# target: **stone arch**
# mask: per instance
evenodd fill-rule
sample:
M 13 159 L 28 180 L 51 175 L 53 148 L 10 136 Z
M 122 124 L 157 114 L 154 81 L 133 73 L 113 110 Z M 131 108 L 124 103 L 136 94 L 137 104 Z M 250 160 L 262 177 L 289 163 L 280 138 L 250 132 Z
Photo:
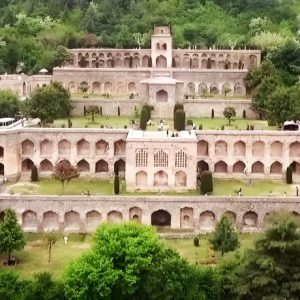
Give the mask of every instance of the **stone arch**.
M 218 69 L 225 69 L 225 64 L 224 60 L 220 60 L 218 63 Z
M 136 173 L 136 186 L 147 186 L 148 182 L 147 173 L 143 171 L 140 171 Z
M 121 212 L 114 210 L 112 211 L 110 211 L 107 215 L 107 221 L 113 223 L 120 223 L 122 221 L 123 217 Z
M 260 141 L 259 141 L 252 143 L 252 155 L 256 157 L 264 157 L 265 147 L 265 146 L 264 142 Z
M 142 209 L 138 207 L 132 207 L 131 209 L 130 207 L 129 214 L 129 220 L 130 220 L 134 221 L 138 223 L 142 223 Z
M 207 69 L 207 59 L 202 59 L 201 62 L 201 68 L 203 69 Z
M 100 94 L 101 92 L 101 86 L 100 82 L 93 82 L 92 85 L 92 93 L 96 94 Z
M 62 140 L 58 143 L 58 154 L 61 155 L 66 155 L 66 156 L 71 154 L 71 144 L 68 140 L 64 139 Z
M 181 58 L 177 55 L 173 58 L 174 66 L 174 67 L 179 68 L 181 67 Z
M 65 159 L 62 160 L 61 159 L 59 163 L 62 163 L 63 162 L 69 166 L 71 166 L 71 164 L 69 160 Z
M 199 225 L 201 230 L 210 231 L 211 231 L 214 229 L 215 225 L 215 214 L 211 211 L 207 211 L 209 210 L 202 212 L 200 215 L 199 221 Z
M 137 68 L 140 67 L 140 60 L 139 56 L 134 56 L 132 60 L 132 66 L 133 68 Z
M 293 171 L 296 175 L 300 175 L 300 163 L 298 162 L 294 161 L 289 165 L 291 166 Z
M 4 164 L 0 163 L 0 176 L 4 176 L 5 171 L 4 166 Z
M 109 145 L 107 142 L 102 139 L 96 142 L 96 154 L 97 156 L 106 155 L 108 153 Z
M 78 212 L 72 210 L 67 212 L 66 212 L 64 216 L 64 230 L 67 231 L 72 231 L 76 232 L 80 231 L 80 216 Z
M 117 156 L 125 156 L 126 152 L 126 142 L 123 140 L 119 140 L 114 143 L 114 155 Z
M 222 86 L 222 94 L 224 94 L 225 96 L 225 91 L 227 95 L 228 94 L 231 93 L 227 91 L 231 90 L 230 84 L 228 83 L 224 83 Z
M 271 157 L 281 157 L 282 155 L 282 151 L 283 147 L 282 143 L 278 142 L 280 141 L 276 141 L 271 144 Z
M 144 57 L 143 55 L 142 62 L 142 67 L 149 67 L 150 57 L 146 55 Z
M 227 164 L 223 161 L 221 161 L 217 162 L 214 166 L 214 172 L 217 173 L 226 173 L 228 172 L 228 168 Z
M 226 156 L 227 154 L 227 144 L 226 142 L 221 140 L 222 141 L 218 141 L 215 145 L 215 155 L 218 156 Z
M 104 87 L 104 93 L 112 93 L 113 91 L 113 86 L 111 82 L 105 82 Z
M 119 94 L 124 94 L 126 93 L 125 84 L 122 82 L 118 82 L 116 86 L 116 93 Z
M 114 168 L 116 174 L 117 171 L 120 175 L 125 175 L 126 168 L 126 164 L 124 160 L 122 159 L 117 160 L 114 164 Z
M 0 147 L 0 158 L 3 158 L 4 156 L 4 148 L 2 147 Z
M 128 85 L 128 93 L 132 94 L 136 94 L 137 90 L 136 89 L 136 84 L 134 82 L 130 82 Z
M 53 152 L 53 143 L 47 139 L 43 140 L 40 144 L 40 154 L 43 156 L 52 156 Z
M 109 168 L 108 170 L 108 164 L 105 160 L 101 159 L 102 160 L 97 161 L 95 167 L 95 173 L 99 173 L 108 172 Z
M 189 57 L 187 56 L 183 58 L 183 68 L 188 69 L 190 69 L 190 64 L 191 62 Z
M 157 57 L 156 60 L 156 67 L 159 68 L 166 68 L 167 66 L 167 60 L 165 56 L 161 55 Z
M 200 83 L 198 87 L 198 94 L 201 95 L 206 94 L 208 89 L 206 84 L 204 83 Z
M 249 67 L 253 66 L 257 66 L 257 56 L 255 55 L 250 55 L 249 58 Z
M 190 82 L 191 83 L 188 83 L 186 90 L 186 94 L 190 96 L 194 96 L 195 94 L 195 84 Z
M 245 157 L 246 153 L 246 145 L 243 141 L 239 141 L 235 143 L 234 144 L 234 150 L 233 152 L 234 156 L 243 157 Z
M 22 142 L 22 155 L 24 155 L 33 156 L 34 154 L 34 143 L 31 141 L 27 139 Z
M 88 162 L 84 159 L 80 160 L 77 164 L 77 167 L 79 172 L 89 172 L 90 170 L 90 166 Z
M 130 57 L 125 57 L 124 62 L 124 67 L 126 68 L 130 68 L 131 66 L 132 58 Z
M 90 143 L 84 139 L 81 139 L 81 140 L 77 142 L 76 147 L 77 145 L 77 155 L 84 156 L 89 156 L 90 152 Z
M 197 167 L 197 173 L 200 174 L 204 171 L 208 171 L 209 170 L 209 166 L 208 163 L 203 160 L 199 161 L 198 160 Z
M 296 141 L 298 142 L 294 142 L 290 144 L 289 149 L 289 156 L 292 157 L 298 157 L 296 158 L 300 157 L 300 142 Z
M 108 58 L 106 61 L 107 68 L 113 68 L 113 60 L 110 58 Z M 106 56 L 108 57 L 110 56 Z
M 159 186 L 163 187 L 164 186 L 168 186 L 168 174 L 162 170 L 159 171 L 154 174 L 154 186 Z
M 209 146 L 208 142 L 204 141 L 205 140 L 200 140 L 199 142 L 198 140 L 197 147 L 197 155 L 200 156 L 208 156 L 209 150 Z
M 93 210 L 86 213 L 86 229 L 89 231 L 95 231 L 98 225 L 100 224 L 101 220 L 101 215 L 98 211 L 94 210 Z
M 199 67 L 199 59 L 196 57 L 195 56 L 192 60 L 192 68 L 194 69 L 198 69 Z
M 170 227 L 171 225 L 171 215 L 168 211 L 161 209 L 159 209 L 151 214 L 151 225 L 155 226 L 164 227 Z
M 182 171 L 179 171 L 175 173 L 175 186 L 178 187 L 186 187 L 187 185 L 187 177 L 186 173 Z
M 114 66 L 115 68 L 119 68 L 122 67 L 122 59 L 119 57 L 115 58 L 114 61 Z M 118 56 L 118 54 L 116 55 Z
M 232 211 L 226 211 L 224 214 L 232 223 L 235 227 L 236 225 L 236 218 L 237 218 L 236 214 Z
M 263 221 L 264 227 L 266 227 L 270 226 L 272 222 L 272 218 L 274 214 L 273 210 L 272 212 L 267 212 L 264 217 Z
M 237 96 L 242 96 L 244 93 L 244 89 L 242 85 L 238 83 L 234 85 L 234 95 Z
M 219 89 L 218 85 L 214 83 L 215 84 L 211 84 L 210 87 L 210 94 L 217 95 L 219 94 Z
M 246 167 L 245 163 L 241 161 L 236 162 L 233 166 L 233 173 L 243 173 Z
M 28 158 L 26 158 L 26 159 L 22 161 L 22 172 L 30 172 L 32 169 L 34 165 L 34 164 L 32 160 Z
M 168 92 L 164 90 L 160 90 L 156 92 L 156 102 L 168 102 Z
M 26 210 L 22 215 L 22 227 L 24 231 L 31 232 L 36 232 L 38 229 L 38 221 L 36 212 L 35 212 L 31 210 Z
M 84 92 L 82 91 L 88 92 L 89 88 L 89 86 L 87 82 L 85 81 L 84 81 L 80 83 L 78 88 L 79 90 L 79 92 Z
M 249 211 L 245 213 L 243 217 L 243 228 L 249 229 L 253 228 L 257 228 L 258 224 L 258 216 L 256 212 L 252 211 Z
M 264 164 L 261 162 L 260 161 L 256 161 L 256 162 L 252 164 L 252 173 L 263 174 L 264 172 Z
M 43 173 L 53 172 L 53 164 L 47 159 L 45 159 L 41 161 L 40 166 L 40 172 Z
M 180 209 L 180 227 L 183 228 L 193 228 L 194 226 L 194 221 L 193 208 L 189 207 L 185 207 Z
M 44 231 L 58 231 L 60 227 L 59 221 L 59 217 L 58 214 L 52 211 L 48 211 L 44 213 L 43 216 L 42 226 Z
M 76 93 L 76 85 L 74 81 L 72 81 L 68 83 L 68 90 L 69 90 L 71 94 Z
M 275 162 L 274 161 L 270 167 L 270 173 L 273 174 L 282 174 L 282 164 L 280 162 L 276 161 Z

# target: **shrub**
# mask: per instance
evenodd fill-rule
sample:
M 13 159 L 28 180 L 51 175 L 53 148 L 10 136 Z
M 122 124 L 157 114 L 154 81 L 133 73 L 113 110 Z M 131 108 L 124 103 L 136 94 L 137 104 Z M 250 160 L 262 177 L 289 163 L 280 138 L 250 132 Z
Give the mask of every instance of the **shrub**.
M 68 128 L 72 128 L 72 122 L 70 118 L 68 118 Z
M 214 109 L 212 109 L 211 112 L 211 118 L 214 119 Z
M 100 128 L 104 128 L 104 125 L 102 124 L 101 123 Z
M 86 116 L 86 106 L 84 104 L 84 116 Z
M 221 127 L 221 130 L 224 130 L 225 128 L 225 126 L 223 124 Z
M 31 170 L 31 181 L 33 182 L 37 182 L 38 180 L 38 171 L 36 166 L 35 164 Z
M 200 245 L 199 237 L 197 236 L 195 237 L 194 238 L 194 245 L 195 247 L 199 247 Z
M 288 184 L 292 184 L 293 182 L 293 177 L 292 179 L 293 175 L 293 170 L 291 166 L 289 166 L 288 168 L 287 166 L 286 175 L 286 183 Z
M 247 111 L 243 110 L 243 119 L 246 119 L 246 112 Z
M 179 131 L 184 130 L 185 130 L 185 114 L 184 110 L 180 109 L 178 109 L 175 114 L 175 123 L 174 121 L 175 125 L 174 128 Z
M 114 180 L 114 192 L 117 196 L 119 194 L 120 190 L 120 184 L 119 175 L 115 175 Z
M 213 181 L 212 172 L 208 171 L 203 171 L 201 175 L 201 179 L 200 190 L 202 194 L 204 194 L 209 193 L 213 191 Z
M 141 130 L 146 130 L 148 119 L 149 112 L 148 112 L 147 108 L 143 107 L 141 111 L 140 120 L 140 126 Z
M 203 125 L 201 124 L 199 124 L 199 128 L 197 129 L 202 130 L 203 129 Z
M 184 110 L 184 107 L 182 103 L 176 103 L 173 110 L 173 116 L 174 128 L 176 128 L 175 125 L 175 117 L 176 111 L 180 109 L 183 110 Z
M 127 129 L 127 125 L 124 125 L 124 129 Z
M 120 116 L 120 107 L 118 105 L 118 116 Z
M 192 127 L 193 123 L 193 120 L 189 119 L 188 121 L 187 119 L 187 125 L 191 125 Z
M 102 115 L 102 106 L 99 107 L 99 113 L 101 117 Z

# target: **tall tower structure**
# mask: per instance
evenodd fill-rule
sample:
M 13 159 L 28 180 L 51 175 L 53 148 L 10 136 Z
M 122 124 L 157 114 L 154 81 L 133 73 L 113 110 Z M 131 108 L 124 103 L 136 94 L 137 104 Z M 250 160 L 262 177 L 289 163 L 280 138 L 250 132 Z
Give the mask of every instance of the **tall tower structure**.
M 161 26 L 159 27 L 155 27 L 154 30 L 154 34 L 152 35 L 151 42 L 151 50 L 152 66 L 158 68 L 171 68 L 172 66 L 172 38 L 170 30 L 170 27 L 166 26 Z

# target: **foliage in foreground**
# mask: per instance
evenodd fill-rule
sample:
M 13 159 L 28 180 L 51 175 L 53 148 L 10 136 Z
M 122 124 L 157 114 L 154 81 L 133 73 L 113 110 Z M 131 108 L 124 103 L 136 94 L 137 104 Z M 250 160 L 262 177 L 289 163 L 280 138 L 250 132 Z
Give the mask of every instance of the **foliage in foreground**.
M 94 238 L 95 244 L 92 251 L 75 262 L 69 267 L 65 275 L 65 292 L 68 299 L 78 299 L 82 300 L 95 299 L 128 299 L 213 299 L 211 288 L 213 279 L 213 275 L 211 271 L 194 267 L 189 264 L 173 251 L 164 247 L 159 240 L 153 228 L 133 223 L 118 225 L 105 224 L 98 228 Z

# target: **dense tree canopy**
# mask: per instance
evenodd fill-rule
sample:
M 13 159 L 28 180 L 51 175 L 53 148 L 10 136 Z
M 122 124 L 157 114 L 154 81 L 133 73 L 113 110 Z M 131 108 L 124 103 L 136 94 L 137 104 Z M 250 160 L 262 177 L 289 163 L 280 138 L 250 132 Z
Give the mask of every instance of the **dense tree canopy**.
M 106 47 L 119 47 L 126 48 L 139 46 L 138 41 L 134 38 L 134 34 L 143 34 L 145 38 L 141 46 L 150 47 L 150 32 L 155 25 L 168 25 L 172 26 L 175 47 L 188 47 L 193 44 L 202 47 L 250 47 L 260 47 L 268 51 L 300 37 L 297 33 L 300 26 L 297 16 L 300 10 L 296 0 L 165 0 L 96 0 L 92 1 L 86 0 L 2 0 L 0 4 L 0 42 L 0 72 L 25 72 L 34 73 L 43 68 L 52 69 L 60 50 L 59 45 L 71 48 L 86 46 L 86 34 L 94 34 L 97 38 L 97 44 Z
M 0 118 L 11 117 L 15 117 L 15 115 L 19 112 L 20 108 L 20 102 L 18 99 L 18 98 L 13 92 L 4 90 L 0 90 Z
M 116 299 L 120 300 L 125 299 L 164 299 L 169 300 L 178 299 L 215 299 L 212 290 L 213 275 L 211 271 L 204 269 L 199 269 L 190 265 L 179 257 L 174 251 L 164 248 L 159 241 L 153 228 L 131 223 L 119 225 L 105 224 L 98 228 L 94 238 L 95 244 L 93 250 L 88 254 L 84 256 L 70 266 L 65 275 L 65 290 L 67 299 Z

